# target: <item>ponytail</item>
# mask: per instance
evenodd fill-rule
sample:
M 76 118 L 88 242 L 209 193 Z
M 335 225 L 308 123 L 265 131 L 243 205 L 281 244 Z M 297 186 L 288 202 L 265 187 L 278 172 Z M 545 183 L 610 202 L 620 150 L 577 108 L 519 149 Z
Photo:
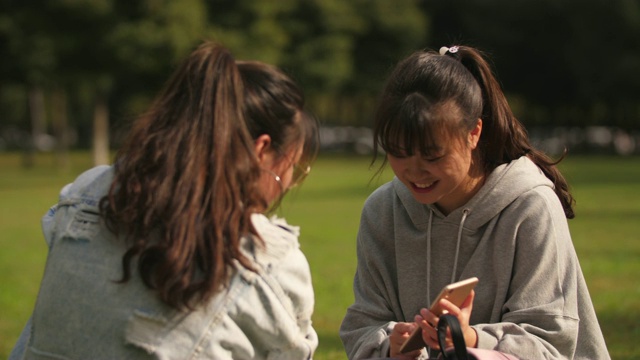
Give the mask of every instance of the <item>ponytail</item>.
M 554 161 L 541 151 L 531 145 L 525 128 L 518 119 L 514 116 L 497 80 L 482 53 L 472 47 L 459 46 L 457 52 L 453 53 L 448 52 L 445 54 L 454 56 L 474 76 L 482 91 L 483 106 L 481 116 L 483 123 L 483 130 L 479 144 L 482 161 L 487 172 L 491 171 L 500 164 L 507 163 L 522 156 L 526 156 L 533 161 L 554 184 L 554 190 L 562 204 L 566 217 L 570 219 L 575 217 L 573 206 L 575 201 L 569 190 L 568 184 L 556 165 L 564 158 L 565 153 L 559 160 Z
M 260 173 L 251 138 L 243 114 L 243 82 L 235 60 L 226 48 L 206 43 L 193 52 L 181 65 L 167 83 L 148 112 L 138 119 L 124 145 L 118 153 L 114 167 L 115 174 L 111 189 L 100 203 L 108 227 L 113 233 L 123 235 L 129 246 L 122 260 L 123 275 L 121 282 L 127 282 L 132 276 L 133 258 L 138 258 L 137 269 L 145 285 L 155 290 L 162 301 L 175 308 L 191 308 L 200 302 L 205 301 L 225 286 L 235 259 L 251 270 L 250 262 L 240 252 L 241 237 L 251 234 L 257 235 L 250 221 L 251 214 L 267 206 L 257 184 Z

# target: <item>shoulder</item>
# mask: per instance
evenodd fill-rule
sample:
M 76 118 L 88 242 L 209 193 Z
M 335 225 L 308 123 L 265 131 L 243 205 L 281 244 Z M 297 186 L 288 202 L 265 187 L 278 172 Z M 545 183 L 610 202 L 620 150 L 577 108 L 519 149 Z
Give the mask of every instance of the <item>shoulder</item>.
M 416 201 L 410 190 L 398 179 L 394 178 L 393 180 L 381 186 L 372 193 L 365 203 L 361 220 L 361 227 L 368 224 L 376 232 L 385 232 L 392 231 L 391 225 L 400 224 L 426 231 L 428 225 L 429 213 L 429 206 L 420 203 Z
M 391 227 L 387 225 L 393 220 L 393 216 L 395 199 L 397 198 L 394 187 L 392 182 L 388 182 L 379 187 L 366 199 L 362 210 L 360 222 L 360 235 L 372 233 L 373 234 L 378 234 Z
M 382 185 L 372 192 L 366 200 L 362 212 L 362 220 L 373 219 L 377 222 L 385 222 L 392 219 L 394 213 L 399 210 L 406 211 L 410 211 L 418 204 L 413 198 L 404 185 L 396 178 Z
M 278 282 L 278 287 L 272 284 L 271 289 L 275 292 L 280 287 L 283 291 L 284 296 L 290 300 L 295 313 L 309 316 L 313 310 L 313 303 L 314 295 L 309 264 L 304 254 L 301 250 L 298 238 L 300 228 L 288 224 L 284 219 L 275 217 L 268 218 L 261 214 L 255 214 L 251 216 L 253 223 L 264 242 L 264 246 L 254 244 L 253 254 L 253 260 L 260 266 L 263 279 L 268 282 L 272 279 Z
M 285 262 L 294 267 L 298 267 L 302 269 L 308 269 L 308 265 L 305 255 L 301 252 L 298 238 L 300 233 L 299 227 L 288 224 L 285 219 L 274 217 L 269 218 L 262 214 L 253 214 L 251 218 L 254 227 L 262 240 L 263 246 L 258 242 L 250 241 L 252 249 L 250 249 L 251 256 L 261 267 L 268 268 L 280 267 Z
M 551 187 L 547 186 L 537 186 L 519 195 L 507 209 L 513 213 L 517 213 L 524 217 L 529 217 L 542 219 L 543 218 L 551 219 L 552 218 L 559 218 L 566 219 L 561 203 L 557 195 Z
M 376 189 L 369 195 L 365 201 L 364 205 L 364 209 L 374 209 L 387 204 L 390 203 L 395 196 L 395 191 L 393 181 L 390 181 L 380 186 Z
M 298 248 L 299 246 L 298 238 L 299 234 L 299 227 L 288 224 L 285 219 L 276 217 L 268 217 L 263 214 L 256 213 L 251 215 L 251 220 L 254 227 L 265 243 L 270 246 L 272 255 L 277 256 L 277 252 L 285 252 L 293 248 Z
M 523 252 L 525 257 L 531 257 L 533 253 L 537 256 L 543 254 L 551 255 L 562 249 L 569 250 L 572 246 L 568 223 L 561 204 L 554 191 L 548 187 L 540 186 L 523 193 L 509 206 L 502 212 L 501 221 L 510 223 L 512 228 L 517 231 L 517 248 Z
M 60 212 L 58 210 L 80 205 L 80 208 L 88 210 L 93 213 L 98 212 L 99 203 L 101 198 L 106 194 L 113 178 L 112 170 L 112 166 L 99 166 L 88 170 L 79 175 L 73 182 L 63 187 L 60 192 L 58 202 L 50 208 L 41 219 L 41 224 L 46 242 L 51 248 L 56 228 L 56 218 Z
M 109 188 L 113 179 L 113 171 L 112 166 L 102 165 L 90 169 L 82 173 L 71 183 L 62 188 L 60 195 L 60 203 L 71 200 L 81 201 L 88 205 L 96 205 L 100 198 L 105 195 Z

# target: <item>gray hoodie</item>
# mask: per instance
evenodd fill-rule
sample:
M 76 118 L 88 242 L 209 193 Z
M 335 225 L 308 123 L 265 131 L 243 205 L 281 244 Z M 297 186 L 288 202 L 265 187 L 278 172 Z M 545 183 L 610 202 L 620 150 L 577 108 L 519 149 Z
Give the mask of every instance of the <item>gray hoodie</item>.
M 357 241 L 358 263 L 354 281 L 355 302 L 348 309 L 340 330 L 340 335 L 350 359 L 387 356 L 389 349 L 388 336 L 396 322 L 411 322 L 420 309 L 428 306 L 443 286 L 455 281 L 475 276 L 479 278 L 470 323 L 478 333 L 478 348 L 495 349 L 526 359 L 610 359 L 609 355 L 598 323 L 571 239 L 565 214 L 551 183 L 534 163 L 525 156 L 494 169 L 480 190 L 468 203 L 445 216 L 434 206 L 420 204 L 397 178 L 376 190 L 364 204 Z

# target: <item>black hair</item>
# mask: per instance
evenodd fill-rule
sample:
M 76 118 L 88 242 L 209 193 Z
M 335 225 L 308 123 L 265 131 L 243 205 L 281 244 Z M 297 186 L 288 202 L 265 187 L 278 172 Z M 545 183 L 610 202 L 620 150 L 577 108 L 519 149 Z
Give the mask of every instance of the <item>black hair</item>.
M 426 157 L 438 150 L 442 141 L 448 141 L 468 133 L 477 123 L 478 118 L 482 120 L 482 133 L 473 157 L 481 163 L 482 170 L 487 174 L 500 165 L 524 156 L 529 157 L 553 183 L 567 218 L 575 217 L 573 209 L 574 200 L 568 188 L 568 184 L 556 166 L 560 160 L 554 161 L 541 151 L 534 148 L 524 127 L 513 114 L 505 96 L 485 56 L 479 50 L 465 46 L 456 46 L 442 54 L 429 50 L 416 52 L 400 62 L 392 72 L 382 93 L 374 121 L 374 162 L 381 149 L 392 155 L 412 155 L 416 150 Z

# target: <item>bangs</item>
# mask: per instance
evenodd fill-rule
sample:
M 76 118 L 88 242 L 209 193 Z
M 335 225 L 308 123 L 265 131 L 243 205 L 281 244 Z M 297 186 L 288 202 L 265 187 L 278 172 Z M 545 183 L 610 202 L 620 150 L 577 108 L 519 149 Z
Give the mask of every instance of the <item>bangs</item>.
M 378 114 L 378 123 L 376 127 L 375 142 L 388 154 L 395 157 L 404 157 L 413 156 L 417 151 L 421 156 L 429 157 L 439 154 L 451 137 L 455 121 L 451 121 L 451 111 L 446 111 L 449 106 L 437 106 L 419 93 L 411 93 L 402 101 L 391 101 L 397 105 Z

